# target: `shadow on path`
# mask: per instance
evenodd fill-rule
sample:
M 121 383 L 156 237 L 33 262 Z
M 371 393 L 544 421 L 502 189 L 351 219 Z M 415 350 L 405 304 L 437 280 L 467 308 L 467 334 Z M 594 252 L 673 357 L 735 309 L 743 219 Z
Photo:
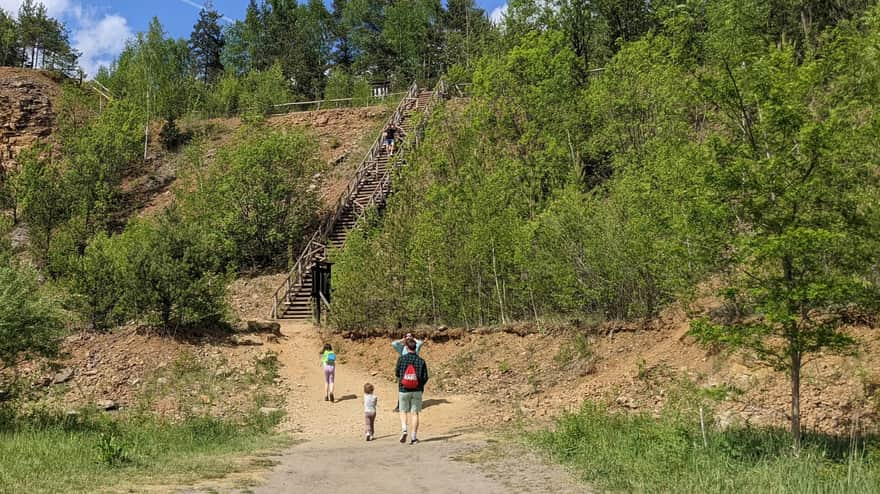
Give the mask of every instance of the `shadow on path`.
M 450 404 L 451 402 L 444 398 L 442 399 L 432 399 L 424 400 L 422 404 L 423 409 L 442 404 Z
M 349 394 L 351 395 L 347 395 L 339 397 L 335 399 L 335 402 L 340 402 L 344 401 L 357 399 L 357 395 L 353 394 Z
M 428 442 L 443 441 L 451 439 L 462 435 L 459 433 L 455 433 L 457 434 L 448 434 L 450 435 L 431 437 L 426 439 L 422 439 L 420 442 L 426 443 Z

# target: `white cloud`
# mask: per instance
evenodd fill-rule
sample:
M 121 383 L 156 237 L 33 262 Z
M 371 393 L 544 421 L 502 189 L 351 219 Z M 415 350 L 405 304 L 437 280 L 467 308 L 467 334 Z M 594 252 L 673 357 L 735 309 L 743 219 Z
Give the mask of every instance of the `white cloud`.
M 80 16 L 78 26 L 73 30 L 71 38 L 74 48 L 82 53 L 80 64 L 89 76 L 94 76 L 101 65 L 108 65 L 111 59 L 118 55 L 124 48 L 127 40 L 133 35 L 126 18 L 115 14 L 108 14 L 99 19 L 87 16 Z
M 489 16 L 490 21 L 495 25 L 500 25 L 503 21 L 507 13 L 508 8 L 508 4 L 506 3 L 493 9 Z

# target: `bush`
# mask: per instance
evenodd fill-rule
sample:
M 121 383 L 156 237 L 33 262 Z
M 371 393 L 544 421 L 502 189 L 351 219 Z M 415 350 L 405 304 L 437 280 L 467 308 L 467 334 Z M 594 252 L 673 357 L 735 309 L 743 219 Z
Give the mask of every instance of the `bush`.
M 73 288 L 80 297 L 82 309 L 96 328 L 107 327 L 125 318 L 137 319 L 160 327 L 167 331 L 173 331 L 181 327 L 206 322 L 222 320 L 226 314 L 225 296 L 228 279 L 224 267 L 212 246 L 212 241 L 197 225 L 184 223 L 171 211 L 155 222 L 139 221 L 131 223 L 122 234 L 111 237 L 98 236 L 90 243 L 72 281 Z
M 120 252 L 119 276 L 123 306 L 129 315 L 137 315 L 151 323 L 158 324 L 167 331 L 202 322 L 222 320 L 226 313 L 225 295 L 228 279 L 221 271 L 222 265 L 208 241 L 195 226 L 182 223 L 172 215 L 166 215 L 156 223 L 136 222 L 130 225 L 122 235 L 118 236 Z
M 259 120 L 273 112 L 275 105 L 289 102 L 291 97 L 288 83 L 281 69 L 280 65 L 276 63 L 270 69 L 263 71 L 250 71 L 242 82 L 243 88 L 239 97 L 239 109 L 246 120 L 251 121 Z
M 191 137 L 190 133 L 181 131 L 174 118 L 169 117 L 164 123 L 160 131 L 159 140 L 165 150 L 174 150 L 183 144 L 185 144 Z
M 233 143 L 219 150 L 215 161 L 206 166 L 196 161 L 182 175 L 181 185 L 176 191 L 176 197 L 181 205 L 181 213 L 189 223 L 202 223 L 208 231 L 216 233 L 218 237 L 213 249 L 222 256 L 225 264 L 254 269 L 284 265 L 294 246 L 304 235 L 304 231 L 314 218 L 318 203 L 313 176 L 320 168 L 312 138 L 302 134 L 281 132 L 264 128 L 245 128 Z
M 14 365 L 22 356 L 33 355 L 52 355 L 57 351 L 63 332 L 62 318 L 59 312 L 59 303 L 40 288 L 36 272 L 30 268 L 18 265 L 6 257 L 0 257 L 0 361 L 6 366 Z

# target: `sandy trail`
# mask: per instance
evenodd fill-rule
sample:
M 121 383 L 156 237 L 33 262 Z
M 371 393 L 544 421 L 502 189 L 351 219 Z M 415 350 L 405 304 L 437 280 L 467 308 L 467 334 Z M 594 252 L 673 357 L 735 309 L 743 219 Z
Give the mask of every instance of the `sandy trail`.
M 378 376 L 374 376 L 345 361 L 344 349 L 339 355 L 336 378 L 335 404 L 323 400 L 323 377 L 320 365 L 321 339 L 313 325 L 297 322 L 282 322 L 284 338 L 270 349 L 279 353 L 282 377 L 294 387 L 288 400 L 288 427 L 303 441 L 282 455 L 277 466 L 266 475 L 262 485 L 246 492 L 267 493 L 311 492 L 312 487 L 357 492 L 411 493 L 414 488 L 429 493 L 585 492 L 585 487 L 572 481 L 569 475 L 557 467 L 548 466 L 529 453 L 498 457 L 492 464 L 460 460 L 486 447 L 487 436 L 472 424 L 471 416 L 480 409 L 479 399 L 468 395 L 436 394 L 427 385 L 419 433 L 420 445 L 399 444 L 400 424 L 398 415 L 392 412 L 396 402 L 397 384 Z M 366 442 L 364 436 L 363 405 L 363 385 L 366 381 L 373 383 L 379 400 L 376 424 L 376 441 Z M 389 346 L 388 365 L 393 367 L 395 360 L 393 349 Z M 430 344 L 422 350 L 430 369 Z

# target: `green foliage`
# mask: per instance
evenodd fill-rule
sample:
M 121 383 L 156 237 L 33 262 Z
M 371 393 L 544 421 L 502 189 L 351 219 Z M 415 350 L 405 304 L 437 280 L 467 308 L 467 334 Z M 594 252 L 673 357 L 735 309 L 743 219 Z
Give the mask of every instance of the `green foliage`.
M 0 36 L 6 38 L 7 63 L 20 63 L 26 61 L 30 68 L 57 69 L 71 72 L 77 61 L 79 55 L 71 46 L 68 36 L 68 31 L 64 24 L 56 19 L 49 17 L 46 6 L 41 2 L 33 0 L 24 0 L 19 6 L 16 20 L 12 22 L 8 21 L 0 24 Z M 2 34 L 3 29 L 13 31 Z
M 5 366 L 15 365 L 20 358 L 33 355 L 52 355 L 57 351 L 62 335 L 63 326 L 58 301 L 49 296 L 47 291 L 40 288 L 36 272 L 27 267 L 16 264 L 4 255 L 0 260 L 0 362 Z
M 226 315 L 225 297 L 228 280 L 222 260 L 212 246 L 213 239 L 200 223 L 183 223 L 172 209 L 154 222 L 137 221 L 130 223 L 123 233 L 112 237 L 99 235 L 91 241 L 71 278 L 72 289 L 80 298 L 81 308 L 95 328 L 105 328 L 123 319 L 133 319 L 157 326 L 168 332 L 196 324 L 222 321 Z
M 352 78 L 345 70 L 338 68 L 333 70 L 328 78 L 324 92 L 324 99 L 338 99 L 347 98 L 352 96 Z
M 101 462 L 109 467 L 117 467 L 129 462 L 130 460 L 126 454 L 124 446 L 121 443 L 119 436 L 112 432 L 100 434 L 98 444 L 98 455 Z
M 179 222 L 172 213 L 162 218 L 157 224 L 142 222 L 132 223 L 121 236 L 117 237 L 122 260 L 119 266 L 119 278 L 121 288 L 121 303 L 128 313 L 137 315 L 151 323 L 159 324 L 166 330 L 175 330 L 181 326 L 222 320 L 226 312 L 225 295 L 228 281 L 221 271 L 220 260 L 211 245 L 210 240 L 198 229 L 199 225 L 187 225 Z
M 372 94 L 372 87 L 366 79 L 362 77 L 355 77 L 352 82 L 352 90 L 353 106 L 365 106 L 373 101 Z
M 110 102 L 98 116 L 79 106 L 86 104 L 72 87 L 64 90 L 66 97 L 62 101 L 59 125 L 60 147 L 41 143 L 23 151 L 18 155 L 19 171 L 10 178 L 6 187 L 8 203 L 28 226 L 31 248 L 40 264 L 55 278 L 69 271 L 72 259 L 81 255 L 90 237 L 100 231 L 107 231 L 116 225 L 121 207 L 120 188 L 123 177 L 130 167 L 140 156 L 140 125 L 142 115 L 127 101 Z
M 238 102 L 239 108 L 248 121 L 259 120 L 273 112 L 274 105 L 289 102 L 290 96 L 287 82 L 284 77 L 280 64 L 276 64 L 264 71 L 251 71 L 241 83 L 241 91 L 238 96 Z
M 22 63 L 22 49 L 20 39 L 19 27 L 16 19 L 6 12 L 0 9 L 0 66 L 13 66 Z
M 216 160 L 206 166 L 196 160 L 183 174 L 182 184 L 177 190 L 176 196 L 181 205 L 181 212 L 189 223 L 199 224 L 219 237 L 212 248 L 225 264 L 254 269 L 285 265 L 292 250 L 303 235 L 306 227 L 313 220 L 318 203 L 312 180 L 319 167 L 315 147 L 311 138 L 303 134 L 279 132 L 262 127 L 249 127 L 244 129 L 234 142 L 219 150 Z
M 90 492 L 103 489 L 124 489 L 132 485 L 153 485 L 165 482 L 170 478 L 179 483 L 195 483 L 203 479 L 216 479 L 240 469 L 234 459 L 259 453 L 288 443 L 290 439 L 272 432 L 280 417 L 265 416 L 255 410 L 242 419 L 225 419 L 197 416 L 191 416 L 175 422 L 161 419 L 148 415 L 128 414 L 116 417 L 88 409 L 81 410 L 75 415 L 39 409 L 25 414 L 6 413 L 0 409 L 0 481 L 6 490 L 17 492 L 60 493 Z M 55 475 L 44 475 L 50 469 Z
M 138 33 L 135 39 L 129 41 L 126 47 L 109 69 L 99 73 L 96 78 L 110 89 L 115 96 L 126 99 L 150 116 L 158 116 L 162 118 L 179 117 L 194 107 L 200 98 L 198 86 L 189 72 L 190 54 L 186 41 L 167 38 L 164 29 L 157 18 L 153 18 L 146 33 Z
M 68 218 L 68 210 L 65 204 L 65 193 L 63 179 L 63 170 L 60 163 L 53 158 L 52 148 L 44 145 L 38 145 L 19 153 L 19 172 L 14 179 L 15 185 L 16 203 L 22 219 L 28 224 L 29 228 L 31 248 L 44 266 L 48 263 L 50 245 L 56 228 Z
M 222 71 L 221 55 L 224 45 L 223 34 L 219 22 L 221 15 L 214 9 L 212 4 L 209 0 L 200 11 L 199 18 L 194 27 L 189 41 L 189 45 L 198 76 L 206 83 L 214 80 Z
M 880 476 L 874 456 L 877 450 L 876 438 L 868 439 L 866 443 L 848 444 L 847 439 L 810 434 L 805 440 L 805 446 L 799 457 L 793 457 L 785 431 L 773 429 L 732 427 L 720 432 L 708 423 L 704 447 L 698 414 L 667 413 L 659 420 L 650 416 L 613 413 L 595 405 L 585 403 L 579 412 L 561 417 L 553 430 L 529 435 L 529 440 L 578 472 L 584 480 L 605 490 L 627 492 L 779 492 L 790 493 L 813 492 L 875 492 Z
M 126 254 L 115 247 L 118 241 L 100 232 L 91 239 L 83 255 L 74 265 L 70 278 L 71 291 L 79 296 L 76 300 L 79 312 L 85 315 L 87 320 L 94 329 L 107 329 L 121 321 L 124 315 L 120 303 L 124 288 L 120 273 L 121 256 Z
M 181 131 L 177 124 L 175 119 L 167 119 L 163 125 L 159 135 L 159 140 L 164 149 L 169 150 L 175 150 L 190 139 L 191 135 L 185 132 Z

